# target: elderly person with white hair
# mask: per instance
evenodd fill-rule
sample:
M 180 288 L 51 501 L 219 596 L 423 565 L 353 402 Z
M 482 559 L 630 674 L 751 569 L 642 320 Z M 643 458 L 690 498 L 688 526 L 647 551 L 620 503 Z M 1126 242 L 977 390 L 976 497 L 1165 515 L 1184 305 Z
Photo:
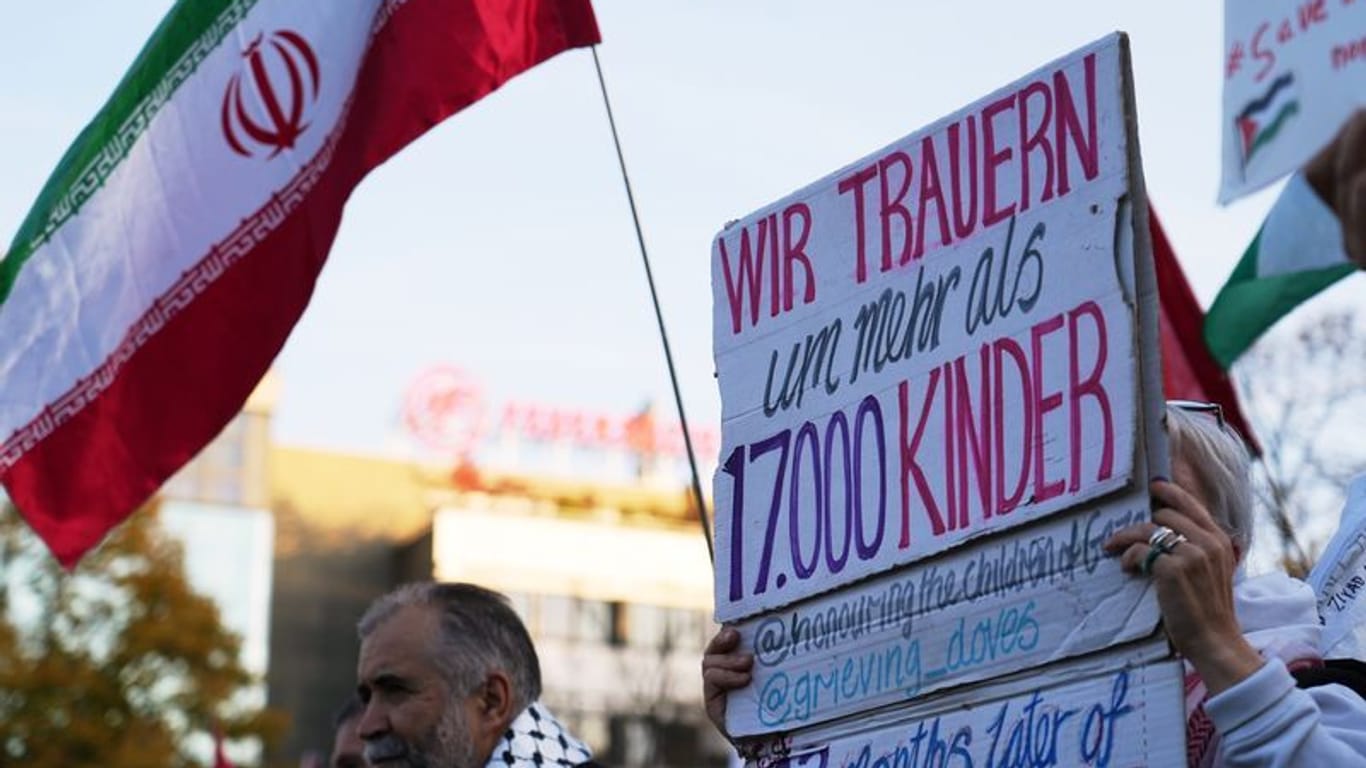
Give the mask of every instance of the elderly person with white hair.
M 1189 766 L 1335 766 L 1366 765 L 1366 699 L 1325 675 L 1319 644 L 1321 629 L 1311 587 L 1280 572 L 1247 578 L 1239 567 L 1250 546 L 1252 529 L 1249 457 L 1241 439 L 1225 423 L 1217 405 L 1169 402 L 1166 413 L 1173 479 L 1152 481 L 1153 519 L 1119 531 L 1103 544 L 1128 572 L 1153 581 L 1167 634 L 1186 662 L 1187 753 Z M 750 683 L 753 657 L 738 651 L 739 634 L 727 627 L 712 640 L 702 664 L 708 715 L 724 733 L 725 693 Z M 1315 680 L 1310 688 L 1297 687 L 1296 677 Z
M 1174 481 L 1154 480 L 1150 489 L 1157 508 L 1151 521 L 1123 529 L 1104 544 L 1107 550 L 1122 557 L 1123 568 L 1153 580 L 1167 633 L 1187 664 L 1188 765 L 1195 766 L 1280 766 L 1359 765 L 1366 762 L 1366 700 L 1342 685 L 1327 684 L 1301 690 L 1291 672 L 1323 667 L 1315 596 L 1308 585 L 1279 572 L 1245 578 L 1240 567 L 1251 541 L 1249 458 L 1241 440 L 1225 425 L 1218 405 L 1171 403 L 1166 411 Z

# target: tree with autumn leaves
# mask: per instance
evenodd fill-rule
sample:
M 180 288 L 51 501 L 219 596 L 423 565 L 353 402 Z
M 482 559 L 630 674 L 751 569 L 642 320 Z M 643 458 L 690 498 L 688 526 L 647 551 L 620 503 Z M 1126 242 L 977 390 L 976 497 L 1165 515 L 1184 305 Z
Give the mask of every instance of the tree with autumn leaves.
M 70 573 L 65 573 L 9 505 L 0 510 L 0 766 L 21 765 L 36 768 L 165 768 L 202 765 L 187 747 L 193 737 L 219 729 L 227 739 L 258 738 L 266 747 L 283 731 L 284 719 L 277 712 L 241 706 L 240 692 L 254 680 L 239 662 L 240 639 L 223 625 L 213 601 L 193 591 L 184 573 L 182 548 L 162 532 L 154 509 L 137 513 Z

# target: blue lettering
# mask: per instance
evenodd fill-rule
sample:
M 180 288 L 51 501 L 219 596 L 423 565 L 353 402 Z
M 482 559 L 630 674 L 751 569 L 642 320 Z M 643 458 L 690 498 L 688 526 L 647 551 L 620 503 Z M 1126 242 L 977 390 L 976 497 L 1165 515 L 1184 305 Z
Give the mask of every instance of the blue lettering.
M 1037 603 L 1031 599 L 1022 607 L 1013 606 L 1001 609 L 995 614 L 982 618 L 970 627 L 960 618 L 949 638 L 946 650 L 945 669 L 950 672 L 974 668 L 1020 652 L 1030 651 L 1037 647 L 1040 636 L 1040 628 L 1032 613 Z
M 882 692 L 898 690 L 908 698 L 918 694 L 922 685 L 922 673 L 919 639 L 907 643 L 874 650 L 858 656 L 832 660 L 831 666 L 807 671 L 789 678 L 786 672 L 776 672 L 768 679 L 759 695 L 759 719 L 765 726 L 778 726 L 790 722 L 806 722 L 815 712 L 851 701 L 857 702 Z
M 997 751 L 997 747 L 1007 712 L 1009 708 L 1009 701 L 1002 704 L 994 721 L 988 726 L 987 731 L 991 734 L 992 738 L 987 760 L 986 768 L 998 768 L 995 758 Z
M 1093 704 L 1087 714 L 1081 736 L 1081 753 L 1084 760 L 1100 768 L 1105 768 L 1109 766 L 1112 755 L 1116 721 L 1133 711 L 1133 706 L 1126 703 L 1129 681 L 1127 670 L 1122 670 L 1116 674 L 1112 684 L 1110 704 L 1107 710 L 1103 704 Z

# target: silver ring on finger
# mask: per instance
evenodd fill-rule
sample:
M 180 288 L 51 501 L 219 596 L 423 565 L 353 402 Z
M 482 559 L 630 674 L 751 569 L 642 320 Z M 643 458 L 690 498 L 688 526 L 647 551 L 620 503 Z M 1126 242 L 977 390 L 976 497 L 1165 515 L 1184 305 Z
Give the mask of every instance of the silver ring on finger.
M 1180 536 L 1176 531 L 1167 526 L 1159 525 L 1154 530 L 1147 540 L 1150 547 L 1165 548 L 1166 544 Z
M 1187 537 L 1178 533 L 1169 539 L 1164 539 L 1155 546 L 1161 549 L 1163 553 L 1170 554 L 1176 547 L 1182 543 L 1189 541 Z

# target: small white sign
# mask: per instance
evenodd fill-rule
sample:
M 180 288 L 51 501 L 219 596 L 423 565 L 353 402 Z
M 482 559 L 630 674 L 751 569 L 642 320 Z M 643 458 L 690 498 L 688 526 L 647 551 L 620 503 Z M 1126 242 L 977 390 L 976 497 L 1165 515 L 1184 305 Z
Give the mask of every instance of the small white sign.
M 1223 64 L 1223 176 L 1219 199 L 1224 204 L 1255 191 L 1300 168 L 1330 139 L 1355 109 L 1366 103 L 1366 2 L 1348 0 L 1225 0 L 1225 34 Z
M 1321 650 L 1326 658 L 1366 658 L 1366 475 L 1355 479 L 1349 488 L 1347 499 L 1338 530 L 1325 548 L 1323 554 L 1309 576 L 1308 581 L 1317 595 L 1319 613 L 1324 626 Z

